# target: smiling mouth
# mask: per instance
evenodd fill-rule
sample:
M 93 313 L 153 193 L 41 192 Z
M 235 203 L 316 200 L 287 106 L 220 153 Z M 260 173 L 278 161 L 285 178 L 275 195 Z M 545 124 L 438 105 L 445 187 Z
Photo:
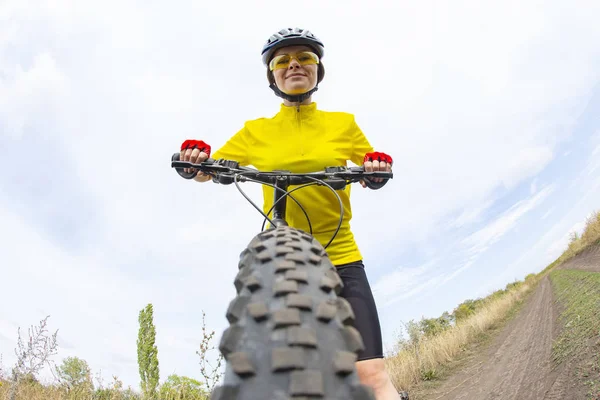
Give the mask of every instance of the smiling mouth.
M 286 78 L 299 77 L 303 77 L 306 75 L 298 74 L 294 74 L 289 76 Z

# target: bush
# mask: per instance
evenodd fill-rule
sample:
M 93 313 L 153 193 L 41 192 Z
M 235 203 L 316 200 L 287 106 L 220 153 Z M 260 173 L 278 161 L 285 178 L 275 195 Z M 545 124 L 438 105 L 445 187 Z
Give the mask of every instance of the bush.
M 452 326 L 452 316 L 448 312 L 444 312 L 441 317 L 427 319 L 423 318 L 420 323 L 422 333 L 426 337 L 430 338 L 444 331 Z
M 161 400 L 203 400 L 208 399 L 209 394 L 205 389 L 202 383 L 194 379 L 187 377 L 173 374 L 168 377 L 166 382 L 161 386 L 159 392 Z
M 69 357 L 64 359 L 62 364 L 57 369 L 57 375 L 62 384 L 66 386 L 69 391 L 75 391 L 79 393 L 91 393 L 93 389 L 93 385 L 91 375 L 91 371 L 86 361 L 76 357 Z

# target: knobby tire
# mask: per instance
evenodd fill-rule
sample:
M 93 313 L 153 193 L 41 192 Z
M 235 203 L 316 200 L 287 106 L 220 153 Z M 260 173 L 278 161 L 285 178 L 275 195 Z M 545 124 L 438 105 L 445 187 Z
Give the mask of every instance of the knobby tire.
M 223 333 L 219 347 L 226 361 L 226 366 L 223 384 L 212 391 L 211 400 L 294 400 L 315 399 L 374 400 L 373 391 L 360 383 L 355 367 L 356 355 L 364 346 L 359 332 L 352 326 L 354 315 L 349 303 L 338 295 L 343 286 L 342 282 L 322 245 L 308 233 L 286 226 L 268 230 L 255 236 L 240 256 L 239 271 L 234 282 L 238 294 L 230 303 L 226 315 L 230 325 Z

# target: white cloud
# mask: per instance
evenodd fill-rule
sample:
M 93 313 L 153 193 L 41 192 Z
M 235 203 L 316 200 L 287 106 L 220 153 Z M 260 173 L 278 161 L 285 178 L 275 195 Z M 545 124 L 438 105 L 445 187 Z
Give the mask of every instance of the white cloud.
M 506 166 L 508 175 L 504 181 L 503 181 L 506 186 L 511 187 L 527 178 L 535 175 L 543 169 L 551 160 L 553 156 L 551 149 L 541 146 L 539 147 L 526 149 L 526 150 L 519 153 L 516 158 L 511 159 Z
M 537 179 L 534 179 L 530 185 L 530 194 L 533 194 L 537 192 L 537 183 L 538 185 Z
M 373 285 L 372 289 L 375 297 L 382 300 L 382 306 L 385 307 L 399 300 L 413 296 L 426 289 L 435 282 L 427 280 L 427 277 L 434 262 L 429 263 L 418 267 L 401 267 L 396 269 L 382 277 Z
M 493 205 L 494 201 L 493 199 L 489 199 L 484 202 L 477 205 L 471 206 L 466 206 L 464 210 L 454 219 L 447 225 L 447 229 L 458 228 L 480 221 L 483 217 L 484 212 L 490 208 Z
M 547 254 L 551 255 L 555 255 L 560 254 L 565 251 L 569 243 L 571 235 L 572 230 L 568 232 L 570 233 L 564 235 L 549 245 L 547 250 Z
M 44 52 L 35 55 L 30 68 L 25 68 L 21 65 L 7 66 L 0 64 L 0 106 L 0 134 L 13 138 L 20 137 L 27 120 L 32 112 L 47 112 L 55 109 L 54 104 L 48 99 L 59 100 L 65 91 L 66 79 L 57 67 L 54 57 L 48 52 Z
M 575 223 L 566 231 L 566 233 L 550 244 L 547 249 L 547 254 L 554 256 L 560 254 L 566 250 L 570 242 L 572 235 L 575 234 L 580 237 L 583 233 L 585 229 L 588 220 L 593 214 L 592 212 L 586 216 L 586 218 Z
M 567 247 L 571 231 L 581 233 L 585 226 L 585 222 L 591 214 L 590 210 L 596 210 L 600 199 L 598 195 L 600 187 L 600 176 L 590 176 L 585 169 L 577 171 L 577 179 L 573 180 L 569 177 L 565 181 L 578 181 L 578 185 L 571 185 L 556 192 L 562 195 L 548 211 L 541 218 L 542 222 L 534 225 L 545 224 L 546 228 L 537 233 L 539 237 L 535 239 L 533 245 L 513 261 L 508 263 L 502 274 L 498 276 L 498 280 L 507 282 L 517 276 L 523 276 L 529 273 L 538 272 L 557 259 Z M 594 153 L 589 151 L 587 163 L 588 167 L 591 160 L 595 158 Z M 549 218 L 550 214 L 554 218 Z M 593 136 L 590 140 L 594 140 Z
M 543 188 L 536 194 L 519 202 L 480 229 L 470 234 L 457 244 L 453 255 L 446 254 L 446 258 L 436 260 L 415 268 L 400 268 L 381 276 L 373 286 L 376 297 L 381 300 L 383 308 L 408 298 L 414 298 L 419 294 L 426 292 L 430 293 L 435 289 L 450 282 L 472 266 L 483 253 L 511 231 L 526 214 L 542 204 L 545 199 L 555 190 L 553 186 Z M 453 262 L 458 254 L 458 262 Z
M 559 151 L 599 75 L 597 2 L 588 2 L 585 13 L 553 3 L 476 4 L 456 1 L 450 6 L 429 2 L 406 4 L 386 1 L 337 3 L 308 1 L 302 7 L 246 2 L 225 5 L 190 2 L 148 4 L 134 1 L 74 2 L 8 0 L 0 4 L 0 154 L 22 152 L 27 160 L 58 159 L 56 166 L 44 165 L 44 180 L 18 182 L 14 174 L 0 176 L 0 188 L 10 183 L 15 191 L 1 196 L 5 263 L 21 267 L 8 273 L 14 281 L 31 277 L 37 292 L 0 315 L 0 334 L 12 337 L 8 327 L 29 325 L 47 311 L 72 350 L 106 372 L 123 375 L 127 385 L 137 382 L 135 368 L 113 357 L 115 353 L 134 360 L 137 312 L 146 303 L 154 300 L 160 335 L 160 353 L 166 370 L 196 373 L 193 339 L 198 336 L 199 309 L 207 309 L 209 326 L 219 331 L 225 326 L 223 314 L 232 293 L 238 253 L 260 226 L 260 216 L 231 188 L 185 182 L 169 169 L 169 157 L 185 137 L 203 138 L 217 148 L 247 120 L 276 112 L 279 102 L 269 91 L 259 59 L 260 47 L 271 32 L 288 25 L 305 25 L 326 42 L 326 78 L 315 98 L 322 109 L 352 111 L 374 146 L 395 156 L 395 179 L 380 192 L 353 190 L 354 228 L 364 254 L 393 253 L 412 248 L 436 252 L 437 243 L 429 240 L 480 223 L 498 198 L 498 191 L 511 190 L 542 171 Z M 450 281 L 475 261 L 470 257 L 433 277 L 425 266 L 391 271 L 384 265 L 379 267 L 385 278 L 375 283 L 375 291 L 389 302 L 401 297 L 414 297 Z M 540 204 L 552 191 L 547 185 L 462 243 L 478 255 L 514 228 L 522 216 Z M 58 240 L 67 229 L 65 218 L 51 219 L 50 229 L 24 208 L 34 206 L 42 216 L 72 216 L 84 209 L 81 218 L 73 218 L 82 232 L 80 249 Z M 23 149 L 22 143 L 37 143 L 42 137 L 60 151 L 49 155 L 46 146 Z M 60 191 L 64 196 L 50 203 L 34 189 Z M 97 319 L 106 325 L 97 332 L 85 327 Z M 370 235 L 375 220 L 385 227 L 380 235 Z M 250 189 L 253 199 L 261 200 L 257 186 Z M 103 353 L 94 344 L 101 342 L 111 351 Z M 366 24 L 367 16 L 376 19 L 376 25 Z M 449 224 L 446 217 L 459 215 Z
M 587 171 L 587 175 L 590 176 L 594 175 L 600 168 L 600 143 L 598 143 L 595 147 L 588 162 L 586 169 Z
M 512 229 L 515 227 L 519 219 L 523 217 L 525 214 L 539 206 L 555 189 L 552 185 L 542 189 L 536 194 L 529 198 L 520 201 L 511 207 L 511 208 L 485 227 L 475 232 L 464 239 L 461 243 L 468 247 L 468 254 L 477 255 L 482 253 L 499 240 Z
M 554 209 L 555 208 L 551 208 L 540 218 L 543 220 L 545 220 L 547 218 L 553 213 Z

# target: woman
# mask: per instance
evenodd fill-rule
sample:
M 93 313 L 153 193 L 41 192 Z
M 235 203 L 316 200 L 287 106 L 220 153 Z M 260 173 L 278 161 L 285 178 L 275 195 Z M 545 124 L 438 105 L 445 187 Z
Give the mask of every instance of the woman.
M 260 118 L 249 122 L 212 156 L 216 159 L 236 160 L 241 165 L 251 165 L 260 170 L 289 170 L 293 172 L 310 172 L 337 165 L 345 166 L 348 160 L 358 165 L 364 164 L 366 171 L 391 171 L 392 158 L 383 153 L 375 153 L 350 113 L 319 111 L 311 98 L 325 74 L 322 59 L 324 51 L 322 42 L 307 30 L 297 28 L 282 30 L 272 35 L 263 47 L 262 55 L 271 89 L 284 101 L 274 118 Z M 381 332 L 375 302 L 365 273 L 361 255 L 350 228 L 351 208 L 349 198 L 351 189 L 349 184 L 345 190 L 338 191 L 344 205 L 344 217 L 341 228 L 334 240 L 326 249 L 345 286 L 340 295 L 351 303 L 356 319 L 355 326 L 361 333 L 366 349 L 359 354 L 356 365 L 361 382 L 373 387 L 377 399 L 400 399 L 385 369 Z M 314 237 L 323 245 L 329 242 L 339 223 L 339 202 L 328 189 L 317 185 L 294 192 L 294 196 L 305 208 L 311 219 Z M 187 140 L 182 146 L 180 158 L 185 161 L 202 162 L 210 156 L 210 146 L 203 142 Z M 295 202 L 288 202 L 286 219 L 290 226 L 309 232 L 305 215 Z M 272 207 L 273 189 L 263 185 L 265 213 Z M 194 180 L 205 182 L 209 180 L 209 176 L 198 173 Z M 368 186 L 366 182 L 361 182 L 364 188 Z

